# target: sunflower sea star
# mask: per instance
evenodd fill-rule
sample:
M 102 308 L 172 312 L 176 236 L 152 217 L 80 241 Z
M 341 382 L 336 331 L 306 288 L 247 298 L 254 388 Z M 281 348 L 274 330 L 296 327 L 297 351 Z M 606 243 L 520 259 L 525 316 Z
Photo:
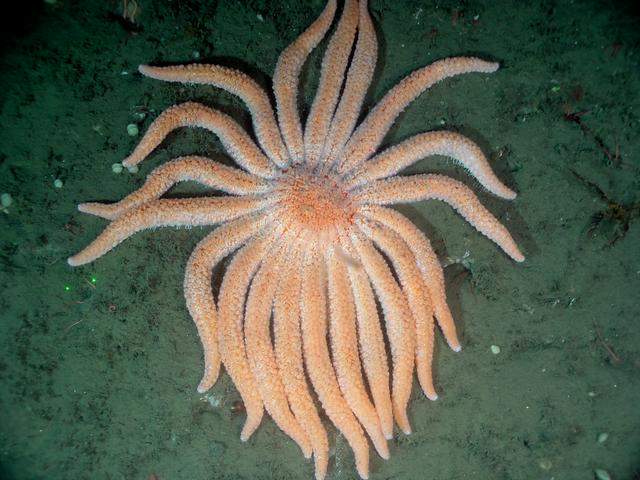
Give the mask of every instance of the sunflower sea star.
M 461 348 L 446 300 L 442 268 L 426 236 L 405 217 L 384 205 L 435 199 L 446 202 L 518 263 L 525 259 L 507 230 L 463 183 L 437 174 L 398 177 L 397 172 L 429 155 L 445 155 L 459 162 L 491 193 L 510 200 L 517 195 L 498 180 L 478 146 L 460 134 L 442 131 L 419 134 L 377 154 L 376 150 L 401 111 L 430 86 L 443 79 L 467 72 L 494 72 L 499 64 L 471 57 L 446 58 L 415 71 L 393 87 L 357 127 L 357 120 L 376 65 L 377 43 L 366 1 L 347 0 L 324 57 L 318 90 L 303 130 L 297 106 L 298 78 L 306 58 L 326 34 L 335 17 L 336 0 L 329 0 L 320 17 L 281 54 L 272 79 L 277 111 L 262 88 L 244 73 L 216 65 L 140 66 L 141 74 L 164 81 L 214 85 L 240 97 L 251 111 L 256 143 L 231 117 L 198 103 L 185 103 L 167 109 L 152 124 L 124 165 L 141 163 L 176 127 L 201 127 L 214 132 L 241 170 L 198 156 L 179 157 L 154 170 L 141 188 L 115 204 L 83 203 L 78 210 L 112 220 L 100 237 L 68 261 L 72 267 L 92 262 L 138 231 L 154 227 L 222 224 L 199 243 L 188 261 L 184 285 L 186 302 L 204 347 L 205 372 L 197 390 L 204 393 L 216 382 L 222 361 L 244 401 L 247 417 L 240 439 L 247 440 L 260 424 L 264 408 L 283 431 L 298 444 L 306 457 L 314 456 L 316 479 L 325 478 L 329 453 L 329 441 L 307 382 L 308 378 L 324 411 L 352 447 L 359 476 L 367 479 L 369 449 L 365 431 L 379 455 L 388 459 L 394 421 L 405 434 L 412 432 L 406 412 L 415 370 L 426 397 L 436 399 L 431 370 L 435 317 L 450 347 L 457 352 Z M 169 199 L 159 198 L 177 182 L 194 181 L 229 194 L 205 198 Z M 211 288 L 213 267 L 233 252 L 216 303 Z M 385 350 L 383 325 L 390 345 L 391 372 Z M 382 308 L 383 323 L 379 317 L 376 297 Z

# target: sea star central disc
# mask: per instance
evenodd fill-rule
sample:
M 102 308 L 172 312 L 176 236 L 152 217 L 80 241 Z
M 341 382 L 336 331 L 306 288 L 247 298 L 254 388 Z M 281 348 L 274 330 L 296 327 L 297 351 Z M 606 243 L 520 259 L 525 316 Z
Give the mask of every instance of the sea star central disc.
M 306 166 L 296 166 L 285 171 L 280 179 L 276 183 L 276 191 L 279 199 L 278 204 L 279 217 L 284 225 L 285 229 L 296 234 L 321 234 L 336 235 L 341 230 L 352 225 L 354 216 L 356 211 L 349 193 L 344 187 L 341 180 L 329 174 L 319 175 Z

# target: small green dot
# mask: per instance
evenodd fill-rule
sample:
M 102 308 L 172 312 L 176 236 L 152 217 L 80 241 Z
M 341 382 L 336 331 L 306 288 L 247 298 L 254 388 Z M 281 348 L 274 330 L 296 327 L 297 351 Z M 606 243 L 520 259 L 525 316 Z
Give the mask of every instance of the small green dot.
M 91 277 L 90 281 L 91 281 L 92 284 L 96 284 L 97 280 L 96 277 Z
M 71 287 L 67 285 L 65 285 L 64 288 L 64 290 L 68 292 L 69 291 L 71 290 Z

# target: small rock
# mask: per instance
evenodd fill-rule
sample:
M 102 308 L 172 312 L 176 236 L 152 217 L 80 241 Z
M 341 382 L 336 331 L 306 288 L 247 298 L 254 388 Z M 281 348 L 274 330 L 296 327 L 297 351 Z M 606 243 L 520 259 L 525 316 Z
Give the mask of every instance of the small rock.
M 538 464 L 541 469 L 547 471 L 551 469 L 552 467 L 552 463 L 549 459 L 545 458 L 543 458 L 539 460 Z
M 13 201 L 11 194 L 7 193 L 2 193 L 0 196 L 0 204 L 3 209 L 6 209 L 12 205 Z
M 501 348 L 499 346 L 495 345 L 491 345 L 490 349 L 493 354 L 496 355 L 500 353 L 501 352 Z
M 207 402 L 212 406 L 210 407 L 216 408 L 220 407 L 222 402 L 220 398 L 213 394 L 207 394 L 209 395 L 205 395 L 202 399 Z
M 611 480 L 611 476 L 610 475 L 606 470 L 602 469 L 595 469 L 594 472 L 595 476 L 597 480 Z
M 115 163 L 111 166 L 113 173 L 120 174 L 123 170 L 123 165 L 120 163 Z
M 127 134 L 133 137 L 138 135 L 139 133 L 139 129 L 137 125 L 138 124 L 132 123 L 127 125 Z
M 63 181 L 60 179 L 55 179 L 53 183 L 54 187 L 59 189 L 63 187 Z

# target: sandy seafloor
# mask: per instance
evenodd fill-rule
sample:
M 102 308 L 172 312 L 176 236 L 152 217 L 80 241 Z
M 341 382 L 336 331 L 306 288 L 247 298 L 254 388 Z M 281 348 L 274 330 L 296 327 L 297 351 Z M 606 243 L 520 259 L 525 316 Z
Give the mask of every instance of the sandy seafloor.
M 428 234 L 445 264 L 449 300 L 461 333 L 463 352 L 452 353 L 438 334 L 434 365 L 440 399 L 430 403 L 415 384 L 409 411 L 414 433 L 391 440 L 392 459 L 384 461 L 371 452 L 371 479 L 591 479 L 602 468 L 615 480 L 640 478 L 640 140 L 640 66 L 638 12 L 625 4 L 585 0 L 520 2 L 372 0 L 370 9 L 376 26 L 381 53 L 368 107 L 410 71 L 446 56 L 472 54 L 500 61 L 503 66 L 496 74 L 469 74 L 437 84 L 409 107 L 385 140 L 385 146 L 426 130 L 449 128 L 466 134 L 482 146 L 499 176 L 520 193 L 514 203 L 493 198 L 450 161 L 434 158 L 421 161 L 411 172 L 443 171 L 467 183 L 507 226 L 528 257 L 518 265 L 438 201 L 400 208 Z M 212 1 L 138 1 L 140 33 L 131 34 L 119 22 L 120 2 L 58 0 L 54 2 L 15 3 L 24 11 L 4 16 L 0 82 L 0 193 L 10 193 L 14 202 L 0 214 L 0 479 L 312 479 L 313 465 L 268 418 L 247 445 L 238 440 L 244 416 L 236 411 L 239 396 L 226 373 L 206 396 L 195 392 L 202 370 L 202 350 L 182 295 L 183 272 L 189 253 L 210 228 L 164 229 L 139 234 L 91 265 L 72 270 L 65 259 L 99 235 L 107 222 L 78 213 L 75 205 L 86 200 L 116 201 L 140 186 L 151 169 L 182 153 L 202 153 L 226 161 L 218 140 L 206 131 L 178 131 L 134 173 L 112 174 L 111 164 L 122 160 L 139 140 L 127 134 L 127 124 L 138 122 L 142 133 L 159 112 L 179 101 L 196 100 L 221 109 L 249 128 L 250 119 L 239 100 L 211 87 L 184 87 L 143 78 L 135 72 L 139 63 L 213 62 L 241 68 L 267 87 L 279 54 L 318 14 L 324 2 Z M 332 451 L 328 479 L 355 479 L 353 456 L 343 437 L 328 425 Z M 325 42 L 305 68 L 301 104 L 310 104 Z M 188 183 L 170 193 L 178 196 L 204 190 Z

